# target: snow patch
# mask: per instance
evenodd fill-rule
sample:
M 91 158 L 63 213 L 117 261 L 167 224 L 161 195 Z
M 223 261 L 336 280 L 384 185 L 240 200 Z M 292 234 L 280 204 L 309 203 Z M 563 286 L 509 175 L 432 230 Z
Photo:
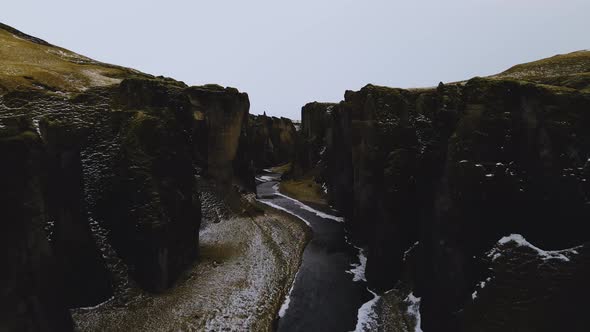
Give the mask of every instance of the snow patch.
M 75 309 L 86 310 L 91 310 L 99 308 L 107 304 L 113 300 L 114 300 L 114 296 L 111 296 L 110 298 L 105 301 L 94 306 L 88 307 L 81 307 Z
M 41 135 L 39 124 L 40 120 L 38 119 L 34 119 L 32 122 L 33 125 L 36 131 L 39 135 L 40 137 Z
M 276 187 L 276 195 L 277 195 L 290 200 L 294 202 L 301 208 L 305 210 L 313 213 L 319 217 L 325 219 L 330 219 L 339 222 L 344 222 L 344 218 L 328 214 L 317 210 L 301 202 L 283 194 L 278 191 L 278 183 L 274 188 Z
M 485 288 L 486 284 L 490 282 L 492 278 L 491 277 L 487 277 L 485 281 L 480 281 L 478 285 L 477 286 L 480 290 Z M 478 290 L 476 289 L 472 294 L 472 300 L 475 300 L 478 296 Z
M 363 281 L 367 282 L 365 274 L 367 259 L 366 255 L 364 253 L 364 249 L 356 247 L 359 251 L 358 256 L 359 260 L 359 264 L 355 263 L 351 264 L 352 269 L 346 271 L 346 273 L 352 274 L 353 276 L 353 280 L 354 282 Z
M 285 314 L 289 307 L 290 303 L 290 297 L 294 287 L 299 271 L 297 271 L 294 277 L 292 285 L 288 293 L 285 298 L 285 300 L 280 309 L 278 314 L 280 318 L 284 317 Z
M 407 304 L 408 302 L 407 314 L 415 318 L 415 327 L 414 331 L 417 332 L 422 332 L 421 326 L 420 305 L 421 298 L 417 297 L 414 296 L 413 292 L 408 295 L 408 297 L 404 300 Z
M 357 316 L 357 324 L 354 332 L 374 331 L 378 328 L 377 319 L 377 314 L 375 310 L 376 305 L 380 298 L 376 293 L 367 288 L 367 289 L 374 297 L 373 299 L 365 303 L 359 308 Z
M 274 208 L 288 213 L 298 218 L 307 224 L 307 226 L 311 227 L 311 225 L 308 221 L 289 210 L 278 205 L 270 202 L 268 201 L 258 199 L 258 201 L 269 206 Z
M 498 242 L 498 244 L 504 245 L 510 242 L 514 242 L 517 246 L 522 247 L 527 247 L 533 250 L 544 260 L 556 259 L 567 262 L 571 260 L 564 254 L 577 254 L 579 253 L 575 250 L 577 247 L 562 250 L 550 251 L 543 250 L 535 246 L 527 241 L 522 235 L 518 234 L 513 234 L 501 238 Z M 488 253 L 488 257 L 491 257 L 493 261 L 500 257 L 501 257 L 501 252 L 496 247 Z
M 419 245 L 419 241 L 416 241 L 413 245 L 404 252 L 403 257 L 403 261 L 406 261 L 407 255 L 409 255 L 410 252 Z
M 256 180 L 263 182 L 277 181 L 277 178 L 272 176 L 262 175 L 263 176 L 255 177 Z

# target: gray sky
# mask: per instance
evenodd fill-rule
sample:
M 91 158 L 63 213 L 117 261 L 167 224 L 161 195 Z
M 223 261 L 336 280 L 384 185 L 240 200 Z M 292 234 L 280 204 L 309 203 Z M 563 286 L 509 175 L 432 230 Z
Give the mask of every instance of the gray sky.
M 151 74 L 169 76 L 192 85 L 211 83 L 235 87 L 250 94 L 251 113 L 263 113 L 299 119 L 301 106 L 310 101 L 340 101 L 346 89 L 357 90 L 368 83 L 400 87 L 433 86 L 440 81 L 447 82 L 497 73 L 515 64 L 590 47 L 590 1 L 584 0 L 339 0 L 264 1 L 260 0 L 158 1 L 113 0 L 91 1 L 45 1 L 17 0 L 3 4 L 0 13 L 0 21 L 52 43 L 101 61 L 135 68 Z

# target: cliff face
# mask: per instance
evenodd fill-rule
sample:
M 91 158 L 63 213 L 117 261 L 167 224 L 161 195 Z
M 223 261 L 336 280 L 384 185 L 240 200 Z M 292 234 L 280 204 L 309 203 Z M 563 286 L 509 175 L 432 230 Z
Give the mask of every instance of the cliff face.
M 435 89 L 408 90 L 387 88 L 369 85 L 357 92 L 346 91 L 344 100 L 329 111 L 302 112 L 302 124 L 313 122 L 323 128 L 307 131 L 326 133 L 324 139 L 325 153 L 314 167 L 319 167 L 327 186 L 331 203 L 343 213 L 352 236 L 368 247 L 367 277 L 372 288 L 380 290 L 391 289 L 400 280 L 414 285 L 414 294 L 422 298 L 421 310 L 423 330 L 488 330 L 513 328 L 517 322 L 535 318 L 536 322 L 529 330 L 550 330 L 548 313 L 553 311 L 552 322 L 570 320 L 562 309 L 583 304 L 566 299 L 573 288 L 589 289 L 580 282 L 587 277 L 585 244 L 589 239 L 583 229 L 589 214 L 587 177 L 590 148 L 588 136 L 590 96 L 582 90 L 495 78 L 476 78 L 460 84 L 440 85 Z M 508 259 L 492 261 L 488 255 L 500 238 L 513 233 L 519 234 L 541 248 L 554 250 L 582 246 L 561 262 L 552 261 L 556 269 L 546 269 L 542 255 L 524 269 L 517 266 L 533 254 L 506 249 Z M 552 289 L 544 308 L 533 304 L 519 304 L 519 314 L 511 313 L 512 318 L 502 320 L 503 305 L 516 305 L 514 301 L 544 296 L 546 288 Z M 474 299 L 472 294 L 485 279 L 491 277 L 485 299 Z M 582 315 L 567 324 L 579 330 L 587 321 Z M 493 312 L 497 320 L 488 317 L 484 325 L 480 319 L 484 313 Z M 413 259 L 406 261 L 408 250 L 413 247 Z M 311 142 L 302 148 L 318 151 Z M 524 293 L 508 294 L 513 289 L 523 289 Z M 536 273 L 544 277 L 532 282 Z
M 90 306 L 94 303 L 99 303 L 106 300 L 112 293 L 111 281 L 104 262 L 92 236 L 87 213 L 84 203 L 84 189 L 81 150 L 87 134 L 87 129 L 83 127 L 77 127 L 59 120 L 51 121 L 46 118 L 42 118 L 39 124 L 40 132 L 43 139 L 45 150 L 45 160 L 40 164 L 46 174 L 46 179 L 44 183 L 44 194 L 47 223 L 51 225 L 49 236 L 53 250 L 63 275 L 63 282 L 67 287 L 64 293 L 67 304 L 72 307 L 81 306 Z
M 195 145 L 197 149 L 197 154 L 204 162 L 205 173 L 227 190 L 231 185 L 234 172 L 233 163 L 236 159 L 242 131 L 248 118 L 249 108 L 249 102 L 247 94 L 241 93 L 237 90 L 232 88 L 225 88 L 212 85 L 201 87 L 191 87 L 186 91 L 194 118 L 196 122 L 194 140 L 198 142 L 207 142 L 206 146 L 201 143 Z
M 248 131 L 249 143 L 252 159 L 256 168 L 261 169 L 290 162 L 294 159 L 296 134 L 296 130 L 291 120 L 284 118 L 271 117 L 264 115 L 251 115 L 249 118 Z
M 2 294 L 0 301 L 0 329 L 7 331 L 72 331 L 71 318 L 61 295 L 66 286 L 60 282 L 60 272 L 45 233 L 46 221 L 44 196 L 42 190 L 46 175 L 43 168 L 44 153 L 41 141 L 30 122 L 25 119 L 18 118 L 5 122 L 0 129 L 0 153 L 6 157 L 0 165 L 3 176 L 0 177 L 2 210 L 1 254 L 3 265 L 2 281 L 0 287 Z
M 301 129 L 296 138 L 296 147 L 295 156 L 291 173 L 294 176 L 300 176 L 317 166 L 322 159 L 322 155 L 325 151 L 327 137 L 330 135 L 330 116 L 332 111 L 336 104 L 326 103 L 320 103 L 314 102 L 309 103 L 302 107 L 302 116 Z
M 71 329 L 71 320 L 67 308 L 96 305 L 114 295 L 119 296 L 136 283 L 147 291 L 160 292 L 171 286 L 183 270 L 193 263 L 198 253 L 198 232 L 201 219 L 201 194 L 196 180 L 207 181 L 222 198 L 229 194 L 235 177 L 244 182 L 253 183 L 253 172 L 236 172 L 233 165 L 250 164 L 247 146 L 240 148 L 240 142 L 247 137 L 246 128 L 249 109 L 248 96 L 234 89 L 216 86 L 188 87 L 184 83 L 161 77 L 155 77 L 124 68 L 99 63 L 30 37 L 16 37 L 12 31 L 0 29 L 0 37 L 22 53 L 0 63 L 4 71 L 0 78 L 0 126 L 3 156 L 17 156 L 9 163 L 2 163 L 6 174 L 15 174 L 14 178 L 2 177 L 2 181 L 10 181 L 0 189 L 3 211 L 7 211 L 14 232 L 5 232 L 7 248 L 6 296 L 2 300 L 2 324 L 7 324 L 9 330 L 60 331 Z M 65 75 L 62 71 L 71 72 L 75 85 L 57 79 Z M 58 76 L 46 76 L 47 66 L 54 66 Z M 84 81 L 88 74 L 95 80 Z M 99 80 L 97 74 L 107 78 Z

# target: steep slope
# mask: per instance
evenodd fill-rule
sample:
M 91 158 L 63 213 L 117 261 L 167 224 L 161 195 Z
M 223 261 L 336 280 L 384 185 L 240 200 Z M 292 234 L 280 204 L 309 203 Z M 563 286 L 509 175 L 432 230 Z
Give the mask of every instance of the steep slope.
M 492 76 L 493 78 L 508 79 L 514 79 L 542 84 L 566 87 L 581 90 L 590 91 L 590 50 L 583 50 L 566 54 L 556 55 L 552 57 L 517 65 L 499 74 Z
M 0 93 L 18 90 L 34 90 L 67 93 L 81 92 L 90 88 L 118 84 L 124 78 L 132 76 L 149 76 L 132 69 L 101 63 L 70 51 L 50 44 L 37 38 L 29 36 L 13 28 L 0 24 L 0 78 Z

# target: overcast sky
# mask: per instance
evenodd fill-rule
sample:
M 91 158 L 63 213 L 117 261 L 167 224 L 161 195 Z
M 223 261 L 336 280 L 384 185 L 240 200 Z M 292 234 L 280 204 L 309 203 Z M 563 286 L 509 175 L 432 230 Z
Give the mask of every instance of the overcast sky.
M 400 87 L 434 86 L 440 81 L 447 82 L 497 73 L 515 64 L 563 53 L 590 48 L 590 0 L 354 0 L 333 0 L 263 1 L 259 0 L 159 1 L 110 0 L 94 1 L 45 1 L 19 0 L 3 3 L 0 12 L 0 21 L 49 42 L 101 61 L 135 68 L 151 74 L 169 76 L 191 85 L 210 83 L 236 87 L 250 95 L 252 113 L 262 113 L 299 119 L 301 106 L 310 101 L 340 101 L 346 89 L 357 90 L 368 83 Z

